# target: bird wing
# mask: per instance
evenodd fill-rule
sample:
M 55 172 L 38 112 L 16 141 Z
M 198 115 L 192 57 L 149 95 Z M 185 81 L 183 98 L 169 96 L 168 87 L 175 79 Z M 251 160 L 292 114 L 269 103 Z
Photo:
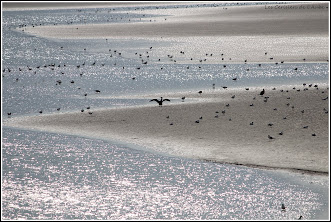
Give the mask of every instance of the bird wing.
M 162 101 L 171 101 L 169 99 L 165 99 Z
M 158 99 L 154 99 L 150 100 L 150 102 L 153 101 L 159 102 Z

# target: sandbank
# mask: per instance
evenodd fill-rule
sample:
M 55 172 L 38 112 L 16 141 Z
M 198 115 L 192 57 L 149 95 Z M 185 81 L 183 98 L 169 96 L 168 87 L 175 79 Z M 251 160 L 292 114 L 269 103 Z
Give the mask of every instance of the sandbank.
M 226 9 L 221 7 L 211 8 L 203 8 L 156 10 L 143 11 L 142 18 L 144 22 L 127 22 L 118 24 L 99 24 L 87 25 L 89 24 L 73 25 L 39 26 L 27 28 L 26 31 L 45 37 L 60 38 L 81 38 L 110 37 L 129 37 L 127 36 L 140 37 L 195 36 L 242 36 L 271 35 L 321 35 L 328 36 L 328 3 L 303 3 L 301 4 L 293 4 L 294 9 L 286 9 L 278 8 L 268 9 L 265 5 L 249 6 L 233 6 Z M 154 19 L 144 18 L 144 14 L 149 14 L 147 13 L 161 16 Z M 299 9 L 302 5 L 305 8 Z
M 265 5 L 220 7 L 181 8 L 175 9 L 155 9 L 139 11 L 129 11 L 127 12 L 137 14 L 137 19 L 123 19 L 121 23 L 113 23 L 110 18 L 109 23 L 103 24 L 43 25 L 34 27 L 28 24 L 22 29 L 26 33 L 46 38 L 67 39 L 137 39 L 166 42 L 178 42 L 178 46 L 173 47 L 174 52 L 181 51 L 181 44 L 185 50 L 185 55 L 189 56 L 185 62 L 192 62 L 188 59 L 200 53 L 213 52 L 214 56 L 208 59 L 208 63 L 218 63 L 222 62 L 231 63 L 243 62 L 245 59 L 249 62 L 268 62 L 272 61 L 301 62 L 305 59 L 311 62 L 328 62 L 329 50 L 329 24 L 328 3 L 298 3 L 296 4 L 282 5 L 277 8 L 274 4 L 272 10 Z M 157 17 L 148 18 L 144 15 L 152 15 Z M 293 8 L 278 8 L 291 5 Z M 268 52 L 267 57 L 264 52 Z
M 161 108 L 154 102 L 142 106 L 122 108 L 98 109 L 91 108 L 92 114 L 77 112 L 10 118 L 4 122 L 5 126 L 90 137 L 113 141 L 121 141 L 143 147 L 149 150 L 171 155 L 179 156 L 223 163 L 239 164 L 241 165 L 316 172 L 327 174 L 329 169 L 329 142 L 328 85 L 313 87 L 305 86 L 289 86 L 275 89 L 265 88 L 266 92 L 264 96 L 259 95 L 262 88 L 217 90 L 202 93 L 201 95 L 197 92 L 187 92 L 158 95 L 135 96 L 148 100 L 157 96 L 164 96 L 172 100 L 186 96 L 185 102 L 166 102 Z M 265 101 L 265 96 L 270 97 Z M 269 134 L 273 139 L 268 138 Z

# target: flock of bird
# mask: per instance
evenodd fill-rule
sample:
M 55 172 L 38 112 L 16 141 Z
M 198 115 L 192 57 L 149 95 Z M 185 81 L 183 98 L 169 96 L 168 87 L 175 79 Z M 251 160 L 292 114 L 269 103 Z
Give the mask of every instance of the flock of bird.
M 29 66 L 23 67 L 19 67 L 18 70 L 20 72 L 25 72 L 25 70 L 31 71 L 35 74 L 37 74 L 37 71 L 43 68 L 50 68 L 52 71 L 60 69 L 67 66 L 65 63 L 61 64 L 50 63 L 52 64 L 40 65 L 34 68 Z M 153 49 L 153 47 L 149 47 L 145 52 L 135 52 L 134 54 L 142 65 L 135 68 L 139 70 L 150 62 L 151 53 L 150 53 Z M 123 57 L 123 52 L 116 50 L 109 49 L 107 54 L 110 58 L 115 57 Z M 197 58 L 195 65 L 207 61 L 208 57 L 215 56 L 215 53 L 205 53 L 205 58 Z M 151 99 L 150 102 L 156 101 L 161 107 L 165 101 L 170 102 L 169 98 L 164 100 L 162 96 L 161 99 Z M 166 60 L 175 63 L 177 62 L 176 55 L 172 54 L 173 55 L 168 54 L 166 57 Z M 77 70 L 80 70 L 87 66 L 87 60 L 82 63 L 76 65 Z M 105 66 L 105 64 L 95 61 L 90 64 L 90 66 Z M 13 71 L 12 68 L 4 68 L 3 73 L 7 72 L 10 73 Z M 225 58 L 224 53 L 221 53 L 220 61 L 224 61 Z M 239 81 L 239 77 L 232 77 L 233 82 Z M 62 80 L 55 81 L 58 86 L 62 84 Z M 263 89 L 259 95 L 264 96 L 266 90 Z M 95 88 L 94 93 L 101 93 L 101 90 Z M 271 140 L 275 139 L 275 137 L 269 134 L 268 137 Z M 268 102 L 269 97 L 264 97 L 264 102 Z M 181 55 L 185 55 L 185 53 L 182 49 L 179 53 Z M 200 123 L 202 116 L 194 122 Z M 132 76 L 131 79 L 133 80 L 137 80 L 137 76 Z M 86 98 L 89 95 L 86 92 L 82 95 Z M 83 70 L 79 75 L 81 78 L 84 74 Z M 19 28 L 28 26 L 25 24 L 19 26 Z M 65 71 L 60 71 L 61 75 L 65 75 Z M 43 110 L 38 110 L 39 114 L 43 114 Z M 89 110 L 88 114 L 92 116 L 93 112 Z M 7 112 L 9 118 L 12 114 L 12 112 Z M 222 64 L 223 68 L 227 68 L 228 65 Z M 270 62 L 274 60 L 273 57 L 269 57 Z M 223 89 L 228 89 L 228 86 L 222 86 Z M 75 80 L 71 80 L 70 83 L 75 84 Z M 222 114 L 225 115 L 226 110 L 222 110 Z M 63 50 L 65 49 L 62 45 L 59 50 Z M 162 58 L 159 58 L 155 61 L 160 62 Z M 60 111 L 62 107 L 59 107 L 55 110 Z M 243 62 L 246 64 L 248 61 L 246 58 Z M 198 93 L 201 95 L 203 93 L 201 89 Z M 265 52 L 264 55 L 268 57 L 268 52 Z M 194 58 L 187 58 L 193 62 Z M 185 97 L 181 97 L 182 100 L 184 103 Z M 15 81 L 18 82 L 20 78 L 16 78 Z M 202 65 L 197 65 L 200 70 Z M 185 68 L 190 70 L 190 65 Z M 230 98 L 235 99 L 235 94 Z M 85 47 L 83 50 L 85 53 L 87 50 Z M 298 71 L 298 68 L 294 68 L 294 71 Z M 86 110 L 82 109 L 80 110 L 82 113 Z M 215 118 L 218 118 L 218 110 Z M 254 125 L 254 122 L 250 122 L 250 125 Z M 283 135 L 283 132 L 279 132 L 279 135 Z M 327 100 L 328 96 L 322 99 Z M 263 64 L 258 64 L 259 68 Z M 215 89 L 215 84 L 213 84 L 213 89 Z M 90 110 L 90 106 L 85 109 Z M 301 60 L 306 61 L 306 59 L 304 58 Z M 313 83 L 308 86 L 312 87 Z M 318 89 L 317 85 L 313 86 Z M 284 63 L 284 61 L 280 61 L 280 63 Z M 121 69 L 125 69 L 124 65 Z M 249 88 L 245 88 L 245 90 L 249 90 Z M 253 102 L 250 106 L 254 106 Z M 229 107 L 229 103 L 225 106 Z M 329 112 L 325 109 L 325 113 Z M 304 109 L 300 112 L 304 113 Z M 316 134 L 312 134 L 312 136 L 316 136 Z M 229 121 L 233 120 L 230 117 Z M 306 88 L 302 90 L 309 90 Z M 161 65 L 161 71 L 163 68 Z M 248 68 L 246 71 L 250 71 Z M 305 128 L 309 128 L 306 125 Z M 277 66 L 278 62 L 275 63 Z M 253 99 L 256 100 L 255 96 Z M 114 64 L 116 67 L 116 62 Z M 305 86 L 307 84 L 302 84 Z M 292 105 L 292 109 L 294 108 Z M 270 127 L 273 125 L 269 125 Z M 105 40 L 108 41 L 108 39 Z M 231 60 L 231 58 L 228 59 Z
M 316 84 L 309 84 L 303 83 L 303 89 L 300 89 L 296 87 L 294 87 L 291 89 L 298 92 L 302 91 L 306 91 L 310 89 L 308 88 L 314 88 L 315 90 L 319 90 L 318 85 Z M 263 98 L 264 103 L 267 103 L 270 97 L 269 96 L 265 96 L 266 91 L 267 90 L 263 89 L 257 94 L 262 98 Z M 156 99 L 149 100 L 151 101 L 149 102 L 154 101 L 158 102 L 159 106 L 163 106 L 163 101 L 171 101 L 168 99 L 163 99 L 163 97 L 162 96 L 160 100 Z M 274 140 L 276 136 L 272 135 L 267 135 L 268 140 Z M 203 116 L 200 116 L 199 119 L 195 120 L 195 123 L 200 123 L 202 119 L 203 121 Z M 294 105 L 290 106 L 290 103 L 286 103 L 286 106 L 290 107 L 292 110 L 296 107 Z M 216 111 L 215 114 L 214 118 L 219 118 L 219 111 Z M 221 112 L 224 117 L 227 112 L 224 108 Z M 284 135 L 284 131 L 281 131 L 276 134 L 280 136 Z M 282 89 L 278 92 L 285 93 L 290 91 L 288 90 L 284 90 Z M 328 100 L 328 96 L 324 96 L 321 100 L 326 101 Z M 268 127 L 272 128 L 274 125 L 274 123 L 268 123 Z M 323 112 L 328 115 L 328 111 L 326 107 L 325 109 L 324 107 Z M 304 125 L 302 128 L 304 129 L 308 129 L 309 127 L 308 125 Z M 321 96 L 322 95 L 326 94 L 325 91 L 320 91 Z M 250 127 L 254 125 L 254 122 L 253 121 L 249 123 Z M 305 113 L 305 109 L 303 109 L 299 111 L 303 114 Z M 230 103 L 226 103 L 225 107 L 230 107 Z M 287 116 L 283 116 L 283 120 L 287 120 Z M 186 97 L 184 95 L 182 98 L 183 103 Z M 286 99 L 290 101 L 292 97 L 287 97 Z M 197 92 L 201 95 L 202 94 L 202 90 Z M 248 106 L 253 107 L 254 103 L 252 103 Z M 277 108 L 273 108 L 274 112 L 275 111 L 279 110 Z M 316 133 L 312 133 L 311 136 L 316 136 Z M 234 94 L 233 96 L 231 96 L 232 99 L 236 98 Z M 256 100 L 256 96 L 254 96 L 252 100 Z M 276 90 L 276 88 L 275 87 L 270 90 Z M 227 120 L 232 121 L 232 117 Z M 172 123 L 171 121 L 170 125 L 174 125 L 173 121 Z M 249 90 L 249 88 L 245 88 L 245 90 Z M 167 120 L 171 117 L 167 116 Z M 232 79 L 235 81 L 238 79 Z M 326 103 L 327 107 L 328 103 Z

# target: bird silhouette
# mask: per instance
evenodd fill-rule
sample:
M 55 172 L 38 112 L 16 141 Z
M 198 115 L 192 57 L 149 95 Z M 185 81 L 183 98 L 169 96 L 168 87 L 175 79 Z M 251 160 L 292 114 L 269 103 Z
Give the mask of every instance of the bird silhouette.
M 171 101 L 168 99 L 163 99 L 163 98 L 162 96 L 160 100 L 156 99 L 149 100 L 151 101 L 149 102 L 153 101 L 155 101 L 160 105 L 158 106 L 162 106 L 164 101 Z
M 265 91 L 264 88 L 260 93 L 260 95 L 264 95 Z

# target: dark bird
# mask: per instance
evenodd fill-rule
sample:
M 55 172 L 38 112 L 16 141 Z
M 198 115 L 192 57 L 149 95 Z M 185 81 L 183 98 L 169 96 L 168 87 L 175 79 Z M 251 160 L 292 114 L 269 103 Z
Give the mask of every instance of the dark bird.
M 42 110 L 40 110 L 39 113 L 42 113 Z
M 166 101 L 171 101 L 168 99 L 163 99 L 163 98 L 162 96 L 160 100 L 156 99 L 149 100 L 151 101 L 149 102 L 154 101 L 155 101 L 160 105 L 158 106 L 162 106 L 163 102 Z
M 11 116 L 12 113 L 10 112 L 6 114 L 8 114 L 8 116 Z
M 274 139 L 272 136 L 268 135 L 269 140 L 270 139 Z
M 60 111 L 60 108 L 57 108 L 57 111 Z
M 302 220 L 303 217 L 300 215 L 300 218 L 299 216 L 298 220 Z
M 88 112 L 88 114 L 92 115 L 94 113 L 92 112 Z
M 185 96 L 184 96 L 181 98 L 182 100 L 183 103 L 185 99 Z
M 265 90 L 263 89 L 260 93 L 260 95 L 264 95 L 265 94 Z
M 231 79 L 235 81 L 237 80 L 237 76 L 236 78 Z
M 281 209 L 283 210 L 281 211 L 285 211 L 286 208 L 284 204 L 282 203 Z
M 100 90 L 95 90 L 96 93 L 100 93 Z
M 197 92 L 200 94 L 203 92 L 201 91 Z

